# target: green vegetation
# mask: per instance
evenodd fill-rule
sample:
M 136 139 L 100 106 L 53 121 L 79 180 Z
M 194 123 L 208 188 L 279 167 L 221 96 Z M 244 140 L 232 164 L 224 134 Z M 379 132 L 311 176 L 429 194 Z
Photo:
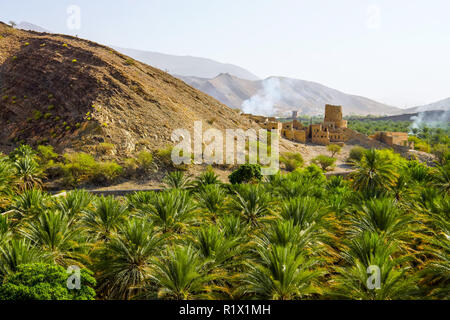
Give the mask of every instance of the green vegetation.
M 210 168 L 194 179 L 179 171 L 171 172 L 165 179 L 166 188 L 160 192 L 140 192 L 123 197 L 96 197 L 83 190 L 70 191 L 66 195 L 54 197 L 39 189 L 43 172 L 58 164 L 58 157 L 51 147 L 41 146 L 35 151 L 27 146 L 21 146 L 7 156 L 0 156 L 0 299 L 280 299 L 357 299 L 367 300 L 386 299 L 450 299 L 450 164 L 444 155 L 434 167 L 405 159 L 389 150 L 366 150 L 354 164 L 355 170 L 348 180 L 338 177 L 327 179 L 320 168 L 314 165 L 285 174 L 280 173 L 262 180 L 260 166 L 243 165 L 229 179 L 233 184 L 223 184 Z M 97 161 L 86 153 L 64 155 L 62 171 L 77 181 L 93 179 L 101 172 L 115 174 L 120 170 L 117 164 Z M 82 290 L 67 289 L 68 266 L 80 266 Z M 380 288 L 376 289 L 368 286 L 375 270 L 380 270 Z
M 157 155 L 160 160 L 161 161 L 166 165 L 170 165 L 172 164 L 172 160 L 171 159 L 173 147 L 172 146 L 168 146 L 165 148 L 160 149 L 157 151 Z
M 358 146 L 357 147 L 353 147 L 350 151 L 349 158 L 350 161 L 361 161 L 362 157 L 363 158 L 365 150 L 366 150 L 365 148 Z
M 323 171 L 327 171 L 333 168 L 336 162 L 336 159 L 325 155 L 320 155 L 318 156 L 312 160 L 312 164 L 313 163 L 320 166 L 321 167 Z
M 450 147 L 450 127 L 447 122 L 443 124 L 441 123 L 430 124 L 435 126 L 429 128 L 426 124 L 419 127 L 414 126 L 412 121 L 400 121 L 382 120 L 372 121 L 357 119 L 351 119 L 349 122 L 349 128 L 367 135 L 371 135 L 379 131 L 406 132 L 410 134 L 409 141 L 414 141 L 416 150 L 426 152 L 431 152 L 435 145 L 441 144 Z
M 256 182 L 261 181 L 262 177 L 261 168 L 261 166 L 257 164 L 246 164 L 242 165 L 228 177 L 231 184 L 238 184 L 252 182 Z
M 111 182 L 118 178 L 123 173 L 123 168 L 113 161 L 101 162 L 96 161 L 94 157 L 85 153 L 73 153 L 64 155 L 64 162 L 60 164 L 66 184 L 73 186 L 88 182 L 101 183 Z
M 132 59 L 130 58 L 126 60 L 125 63 L 127 65 L 132 66 L 130 65 L 135 65 L 135 61 Z
M 115 150 L 115 146 L 113 144 L 109 143 L 101 143 L 96 146 L 96 150 L 98 153 L 103 155 L 110 154 Z
M 351 129 L 359 132 L 369 136 L 374 134 L 380 131 L 405 132 L 410 132 L 410 127 L 413 121 L 395 121 L 383 120 L 375 121 L 353 120 L 349 120 L 348 127 Z
M 280 159 L 280 163 L 285 165 L 286 170 L 291 172 L 297 169 L 302 167 L 304 165 L 304 161 L 302 156 L 298 153 L 285 153 L 281 155 Z
M 39 145 L 37 148 L 37 162 L 45 169 L 54 165 L 58 157 L 58 154 L 54 152 L 54 150 L 52 146 Z
M 43 116 L 42 112 L 38 110 L 34 110 L 33 113 L 33 119 L 37 121 L 41 119 Z
M 92 276 L 92 272 L 86 269 L 80 269 L 80 289 L 68 289 L 67 282 L 68 274 L 65 268 L 58 265 L 40 263 L 22 264 L 16 267 L 18 269 L 7 274 L 3 274 L 3 283 L 0 287 L 0 300 L 94 300 L 95 294 L 94 288 L 97 281 Z
M 153 154 L 150 152 L 144 150 L 138 153 L 137 158 L 130 158 L 125 160 L 124 168 L 126 176 L 130 177 L 146 175 L 146 174 L 150 173 L 151 170 L 156 168 L 153 157 Z
M 142 151 L 138 153 L 137 158 L 137 162 L 138 168 L 144 172 L 145 173 L 150 172 L 148 171 L 152 168 L 153 162 L 153 156 L 151 152 L 146 151 Z
M 331 154 L 333 158 L 338 154 L 340 154 L 342 150 L 342 147 L 338 145 L 334 144 L 331 144 L 327 146 L 327 149 Z

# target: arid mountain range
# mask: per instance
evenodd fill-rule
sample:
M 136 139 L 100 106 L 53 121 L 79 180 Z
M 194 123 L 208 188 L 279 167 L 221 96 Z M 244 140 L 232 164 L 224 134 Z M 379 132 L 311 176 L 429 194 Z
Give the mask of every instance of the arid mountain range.
M 118 51 L 135 59 L 165 71 L 170 74 L 180 76 L 192 76 L 204 78 L 212 78 L 221 73 L 229 73 L 243 79 L 252 80 L 258 80 L 259 78 L 250 72 L 236 65 L 223 63 L 208 59 L 199 57 L 187 56 L 179 56 L 147 51 L 128 49 L 117 47 L 112 47 Z
M 241 109 L 245 112 L 257 114 L 284 116 L 291 114 L 294 110 L 305 115 L 312 115 L 323 114 L 323 108 L 326 103 L 345 106 L 345 114 L 374 115 L 387 115 L 399 113 L 401 109 L 383 104 L 360 96 L 350 95 L 314 82 L 282 77 L 271 77 L 267 79 L 253 81 L 241 79 L 229 74 L 221 74 L 212 79 L 207 79 L 195 77 L 179 77 L 185 82 L 217 99 L 228 106 Z
M 414 107 L 413 108 L 403 109 L 402 111 L 406 113 L 413 113 L 420 112 L 437 110 L 441 110 L 450 111 L 450 96 L 449 98 L 438 101 L 427 105 Z
M 344 111 L 347 115 L 353 114 L 362 115 L 387 115 L 408 114 L 426 111 L 450 109 L 450 98 L 445 99 L 428 105 L 405 109 L 387 105 L 364 97 L 348 94 L 325 86 L 318 83 L 303 80 L 280 77 L 272 77 L 262 80 L 244 68 L 235 65 L 222 63 L 210 59 L 187 56 L 178 56 L 146 51 L 113 47 L 118 51 L 137 60 L 167 72 L 181 79 L 190 85 L 211 96 L 230 107 L 254 113 L 285 116 L 296 110 L 301 114 L 312 115 L 323 113 L 323 105 L 327 103 L 338 104 L 345 106 Z M 17 28 L 40 32 L 50 32 L 43 28 L 28 22 L 20 22 Z

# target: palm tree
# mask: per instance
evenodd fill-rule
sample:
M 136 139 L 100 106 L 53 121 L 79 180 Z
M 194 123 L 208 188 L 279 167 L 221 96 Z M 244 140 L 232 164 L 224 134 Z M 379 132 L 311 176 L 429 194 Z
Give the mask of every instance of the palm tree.
M 4 243 L 11 238 L 12 234 L 12 229 L 8 218 L 7 215 L 0 215 L 0 246 Z
M 32 190 L 27 190 L 20 194 L 16 196 L 11 207 L 14 215 L 15 220 L 24 221 L 33 219 L 38 216 L 45 211 L 50 207 L 50 198 L 48 194 L 36 189 L 30 189 Z
M 222 183 L 221 182 L 218 175 L 210 168 L 207 169 L 209 170 L 207 170 L 195 179 L 194 184 L 196 188 L 201 189 L 207 186 L 212 185 L 219 185 Z
M 102 197 L 97 199 L 94 204 L 94 208 L 85 211 L 82 220 L 83 224 L 87 227 L 88 231 L 93 235 L 95 239 L 102 240 L 109 240 L 113 234 L 117 231 L 126 218 L 127 210 L 127 206 L 121 203 L 112 196 L 104 197 Z
M 62 213 L 68 217 L 70 221 L 76 220 L 81 217 L 82 213 L 87 210 L 90 206 L 93 200 L 92 195 L 88 192 L 84 190 L 77 190 L 69 192 L 65 197 L 60 197 L 55 200 L 55 204 L 57 209 Z
M 398 204 L 402 206 L 404 205 L 408 206 L 412 201 L 411 201 L 413 196 L 414 198 L 415 194 L 415 190 L 414 190 L 409 186 L 412 184 L 416 184 L 414 185 L 420 186 L 420 184 L 416 183 L 414 183 L 410 177 L 406 175 L 408 173 L 403 173 L 399 175 L 397 180 L 394 185 L 393 185 L 391 190 L 394 197 Z
M 178 247 L 168 249 L 167 255 L 161 258 L 157 258 L 155 262 L 154 272 L 151 276 L 158 289 L 158 297 L 163 299 L 184 300 L 189 300 L 201 297 L 205 297 L 210 289 L 209 284 L 218 277 L 211 274 L 206 274 L 205 270 L 205 264 L 200 258 L 198 253 L 191 247 Z
M 411 227 L 414 222 L 410 215 L 401 211 L 393 199 L 386 198 L 368 200 L 358 206 L 355 213 L 348 219 L 351 223 L 351 233 L 357 235 L 367 231 L 384 235 L 390 239 L 398 241 L 405 240 L 405 236 L 408 236 L 411 231 Z
M 150 207 L 144 210 L 149 214 L 151 219 L 155 224 L 157 226 L 161 228 L 164 233 L 181 231 L 186 228 L 186 226 L 194 221 L 194 217 L 193 214 L 197 207 L 190 196 L 187 191 L 176 189 L 174 189 L 169 191 L 163 192 L 157 195 L 154 201 Z
M 379 151 L 374 149 L 365 151 L 364 155 L 361 161 L 355 163 L 356 171 L 352 176 L 353 180 L 353 187 L 357 190 L 363 192 L 373 192 L 379 190 L 390 190 L 395 183 L 398 177 L 398 174 L 394 165 L 390 159 L 382 155 Z
M 176 171 L 170 173 L 165 177 L 163 182 L 167 188 L 174 189 L 188 189 L 192 188 L 193 184 L 192 181 L 189 176 L 187 176 L 184 172 L 180 171 Z
M 69 218 L 62 213 L 55 211 L 47 211 L 39 216 L 36 221 L 30 221 L 23 226 L 20 230 L 20 234 L 25 238 L 31 241 L 36 246 L 40 248 L 50 256 L 54 262 L 66 267 L 72 264 L 78 264 L 82 247 L 85 243 L 81 237 L 81 233 L 80 229 L 72 227 Z
M 424 249 L 425 253 L 430 255 L 430 258 L 425 261 L 424 268 L 422 274 L 423 277 L 421 282 L 428 291 L 430 296 L 442 299 L 450 299 L 450 197 L 436 197 L 429 205 L 428 214 L 424 221 L 428 226 L 428 236 L 424 237 L 427 243 Z
M 430 295 L 439 299 L 450 299 L 450 229 L 447 234 L 436 234 L 431 241 L 431 246 L 426 249 L 427 252 L 433 256 L 425 263 L 423 273 L 423 281 L 425 285 L 431 287 Z
M 330 293 L 332 297 L 343 299 L 366 300 L 388 300 L 411 299 L 418 291 L 416 274 L 408 273 L 410 266 L 408 262 L 411 258 L 410 256 L 399 256 L 397 247 L 394 242 L 390 242 L 376 233 L 365 232 L 358 237 L 352 240 L 342 251 L 341 256 L 348 264 L 334 268 L 338 275 L 335 278 Z M 379 280 L 379 287 L 377 287 L 377 280 Z
M 420 163 L 416 161 L 411 161 L 407 168 L 407 176 L 411 178 L 414 182 L 421 184 L 429 182 L 430 178 L 430 168 L 425 165 Z
M 219 185 L 215 184 L 208 184 L 201 188 L 199 192 L 196 195 L 199 206 L 205 210 L 210 214 L 211 214 L 213 219 L 224 209 L 224 204 L 226 197 L 225 191 Z
M 41 188 L 42 184 L 42 179 L 43 174 L 38 164 L 31 156 L 27 156 L 17 158 L 14 162 L 13 165 L 16 171 L 17 182 L 21 190 L 29 190 L 35 188 Z
M 283 199 L 292 199 L 292 198 L 309 196 L 318 198 L 322 198 L 325 191 L 321 184 L 317 184 L 314 180 L 303 176 L 298 175 L 295 180 L 289 179 L 285 179 L 281 181 L 275 189 L 275 193 L 279 195 Z
M 293 244 L 286 246 L 273 246 L 269 248 L 263 247 L 258 247 L 257 251 L 258 255 L 258 259 L 256 263 L 247 263 L 248 271 L 241 277 L 244 284 L 243 290 L 249 295 L 260 299 L 279 300 L 303 299 L 318 291 L 315 287 L 315 282 L 322 272 L 317 266 L 319 260 L 313 258 L 309 258 L 305 255 L 299 253 Z
M 198 251 L 203 259 L 206 259 L 212 262 L 212 266 L 209 268 L 220 267 L 218 266 L 225 267 L 231 264 L 234 257 L 236 256 L 239 249 L 239 238 L 230 238 L 226 237 L 221 229 L 217 226 L 204 226 L 194 232 L 193 239 L 194 246 Z
M 15 239 L 12 239 L 0 245 L 0 282 L 3 277 L 9 274 L 14 273 L 19 265 L 40 262 L 44 262 L 48 260 L 46 256 L 40 248 L 34 246 L 27 240 L 23 239 L 19 240 Z
M 278 220 L 273 223 L 266 229 L 262 231 L 262 235 L 259 236 L 259 243 L 261 247 L 269 248 L 271 246 L 289 247 L 291 244 L 300 254 L 305 248 L 314 246 L 314 235 L 313 228 L 311 227 L 307 229 L 302 229 L 300 225 L 296 225 L 292 219 L 290 220 Z
M 154 192 L 147 192 L 142 191 L 127 195 L 127 199 L 129 208 L 129 210 L 134 210 L 138 212 L 142 211 L 145 208 L 147 208 L 154 202 L 156 193 Z
M 271 213 L 270 206 L 271 199 L 269 194 L 265 191 L 264 187 L 257 185 L 238 185 L 236 188 L 235 195 L 232 200 L 231 209 L 235 212 L 241 214 L 244 220 L 248 223 L 253 226 L 259 226 L 262 221 L 266 220 Z
M 332 176 L 327 182 L 326 186 L 327 190 L 333 190 L 335 189 L 348 187 L 346 182 L 342 176 Z
M 445 194 L 450 195 L 450 163 L 446 163 L 448 164 L 442 166 L 438 166 L 434 175 L 434 181 L 433 183 L 436 188 L 441 192 Z
M 7 158 L 0 158 L 0 208 L 7 206 L 10 202 L 14 189 L 15 179 L 14 170 Z
M 284 201 L 281 206 L 281 217 L 286 220 L 292 220 L 295 225 L 299 226 L 302 230 L 306 230 L 313 225 L 321 226 L 325 223 L 324 216 L 328 213 L 323 203 L 319 200 L 315 198 L 309 197 L 298 197 L 288 200 Z
M 241 215 L 235 214 L 228 214 L 220 217 L 218 221 L 218 225 L 220 226 L 223 231 L 226 238 L 240 238 L 244 242 L 247 237 L 249 236 L 249 232 L 250 226 L 242 219 Z
M 97 268 L 99 271 L 99 290 L 105 293 L 105 296 L 110 299 L 129 299 L 141 293 L 145 283 L 151 272 L 151 259 L 161 248 L 163 237 L 161 237 L 150 223 L 144 220 L 135 218 L 130 221 L 120 228 L 118 235 L 112 238 L 102 250 Z

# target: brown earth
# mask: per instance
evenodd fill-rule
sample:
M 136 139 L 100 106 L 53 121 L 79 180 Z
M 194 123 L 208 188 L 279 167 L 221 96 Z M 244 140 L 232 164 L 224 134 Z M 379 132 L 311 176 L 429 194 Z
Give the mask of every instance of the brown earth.
M 169 143 L 173 130 L 177 128 L 192 129 L 195 120 L 203 120 L 204 129 L 213 126 L 218 129 L 248 128 L 251 124 L 237 112 L 220 103 L 211 97 L 160 70 L 134 60 L 109 48 L 93 42 L 69 36 L 16 30 L 0 22 L 0 128 L 0 150 L 8 152 L 21 141 L 33 145 L 46 141 L 56 147 L 56 151 L 91 151 L 100 142 L 112 143 L 116 149 L 116 156 L 134 154 L 137 145 L 144 145 L 151 149 L 162 147 Z

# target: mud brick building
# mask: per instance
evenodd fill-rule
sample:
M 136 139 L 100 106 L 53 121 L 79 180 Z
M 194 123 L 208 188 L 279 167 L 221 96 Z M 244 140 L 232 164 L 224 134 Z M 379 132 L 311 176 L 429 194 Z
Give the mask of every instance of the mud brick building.
M 294 141 L 303 143 L 310 142 L 321 145 L 327 145 L 331 143 L 340 144 L 344 144 L 345 138 L 344 129 L 347 128 L 347 121 L 343 120 L 343 111 L 341 106 L 326 105 L 324 122 L 319 124 L 313 124 L 306 127 L 302 125 L 299 121 L 295 120 L 291 122 L 283 123 L 283 127 L 281 133 L 282 137 Z
M 378 132 L 373 135 L 369 137 L 373 139 L 387 144 L 390 146 L 401 146 L 405 147 L 414 148 L 414 142 L 410 142 L 407 137 L 409 137 L 407 133 L 399 132 Z
M 370 137 L 367 136 L 348 128 L 348 122 L 343 119 L 343 110 L 342 106 L 326 105 L 324 121 L 318 124 L 312 124 L 308 126 L 304 126 L 300 121 L 296 120 L 296 113 L 293 113 L 293 121 L 281 123 L 274 117 L 255 116 L 250 114 L 244 114 L 250 119 L 257 123 L 263 128 L 269 130 L 277 130 L 280 136 L 289 140 L 301 143 L 309 142 L 315 144 L 322 145 L 337 144 L 342 146 L 347 142 L 355 142 L 367 147 L 372 148 L 399 147 L 405 149 L 413 148 L 413 144 L 408 141 L 408 134 L 399 132 L 379 132 Z

